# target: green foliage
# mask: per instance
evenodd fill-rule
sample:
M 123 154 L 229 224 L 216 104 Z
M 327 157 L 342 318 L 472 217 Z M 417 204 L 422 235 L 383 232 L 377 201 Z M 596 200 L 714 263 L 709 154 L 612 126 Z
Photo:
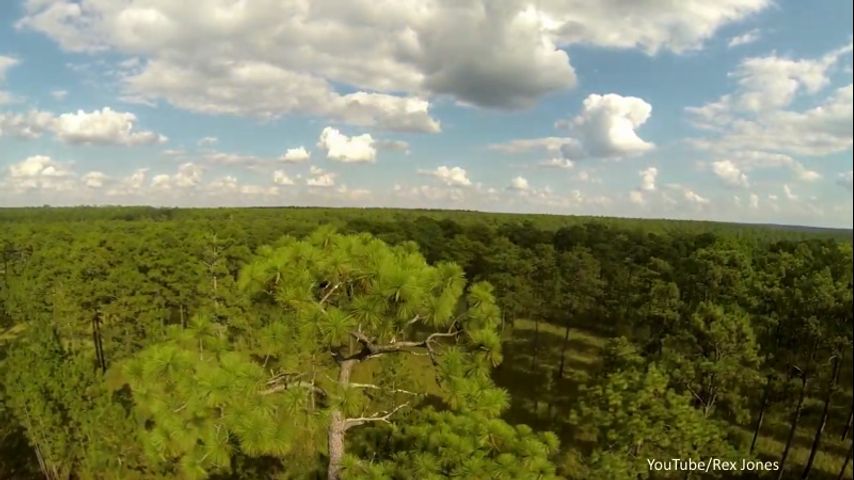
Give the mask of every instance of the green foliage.
M 643 455 L 713 455 L 744 446 L 745 430 L 758 430 L 758 451 L 768 459 L 780 455 L 787 430 L 795 433 L 789 470 L 806 458 L 804 438 L 821 440 L 814 468 L 835 477 L 847 446 L 837 439 L 849 412 L 851 340 L 851 231 L 820 231 L 724 224 L 464 212 L 340 209 L 167 209 L 106 207 L 62 209 L 0 209 L 0 478 L 99 478 L 303 478 L 322 475 L 332 456 L 328 448 L 330 426 L 344 421 L 347 474 L 360 478 L 412 477 L 412 472 L 478 477 L 550 475 L 554 449 L 550 436 L 500 422 L 521 419 L 539 431 L 554 430 L 561 438 L 564 473 L 575 478 L 628 478 L 646 468 Z M 622 336 L 607 351 L 599 351 L 606 339 Z M 429 443 L 428 426 L 443 432 Z M 818 427 L 827 410 L 824 439 Z M 837 384 L 832 366 L 841 357 Z M 501 442 L 483 441 L 487 431 Z M 607 436 L 622 431 L 625 441 Z M 805 402 L 795 405 L 802 388 Z
M 596 446 L 591 454 L 568 475 L 572 478 L 587 479 L 649 478 L 651 473 L 646 459 L 696 458 L 714 456 L 726 458 L 734 453 L 726 441 L 724 430 L 716 421 L 705 418 L 701 411 L 693 407 L 689 396 L 677 392 L 671 385 L 671 379 L 658 364 L 644 365 L 639 356 L 624 340 L 612 345 L 608 368 L 613 369 L 585 391 L 576 410 L 571 413 L 571 421 L 593 438 Z
M 401 425 L 390 428 L 377 428 L 367 431 L 359 438 L 358 456 L 350 456 L 343 479 L 441 479 L 445 478 L 547 480 L 558 478 L 552 460 L 558 450 L 559 443 L 555 435 L 550 433 L 536 433 L 525 425 L 512 426 L 497 418 L 478 415 L 462 415 L 449 412 L 440 412 L 428 408 L 410 415 Z

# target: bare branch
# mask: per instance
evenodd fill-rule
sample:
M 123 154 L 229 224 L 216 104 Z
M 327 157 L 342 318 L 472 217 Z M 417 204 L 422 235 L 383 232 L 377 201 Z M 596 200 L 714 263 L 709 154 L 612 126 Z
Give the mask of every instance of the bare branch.
M 263 395 L 268 395 L 288 390 L 288 389 L 293 387 L 304 388 L 320 396 L 327 396 L 326 391 L 311 382 L 302 381 L 274 384 L 268 388 L 259 392 Z
M 355 388 L 363 388 L 367 389 L 380 390 L 393 393 L 402 393 L 411 395 L 415 396 L 419 396 L 423 395 L 423 394 L 402 389 L 387 388 L 381 387 L 377 385 L 371 384 L 353 383 L 349 383 L 348 386 Z
M 341 285 L 340 281 L 339 283 L 336 283 L 333 287 L 329 289 L 326 293 L 321 299 L 319 303 L 321 305 L 323 305 L 326 301 Z
M 390 423 L 389 418 L 398 411 L 403 408 L 409 406 L 409 401 L 396 407 L 390 411 L 384 412 L 379 412 L 371 416 L 354 418 L 344 420 L 344 429 L 345 431 L 353 427 L 362 425 L 371 422 L 381 422 Z

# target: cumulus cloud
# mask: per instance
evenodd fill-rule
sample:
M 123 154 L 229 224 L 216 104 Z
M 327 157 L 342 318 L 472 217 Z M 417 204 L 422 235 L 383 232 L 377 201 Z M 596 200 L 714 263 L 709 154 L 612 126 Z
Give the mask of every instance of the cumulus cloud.
M 0 55 L 0 82 L 5 81 L 8 70 L 20 63 L 20 61 L 16 58 L 8 56 Z
M 310 176 L 306 180 L 306 185 L 310 187 L 316 187 L 327 188 L 335 186 L 335 178 L 336 174 L 314 166 L 310 166 Z
M 332 127 L 327 127 L 323 129 L 316 145 L 327 152 L 327 158 L 345 163 L 374 163 L 376 159 L 376 149 L 374 146 L 374 140 L 370 134 L 364 134 L 350 137 L 341 133 L 340 131 Z
M 159 174 L 152 177 L 151 186 L 156 189 L 166 190 L 177 189 L 184 189 L 196 187 L 200 184 L 203 171 L 201 167 L 191 162 L 187 162 L 180 165 L 175 173 L 170 175 L 166 174 Z
M 813 97 L 830 84 L 829 72 L 845 54 L 850 54 L 852 47 L 850 43 L 817 58 L 795 59 L 776 56 L 758 57 L 745 59 L 735 71 L 729 74 L 738 80 L 738 90 L 700 107 L 690 107 L 686 109 L 697 127 L 708 132 L 710 136 L 694 142 L 696 146 L 721 152 L 757 151 L 766 154 L 779 154 L 821 156 L 846 150 L 852 146 L 852 84 L 836 88 L 833 93 L 809 108 L 798 110 L 791 109 L 790 105 L 797 96 L 802 94 Z
M 788 184 L 784 184 L 783 187 L 784 193 L 787 199 L 793 201 L 798 199 L 798 195 L 794 194 Z
M 538 151 L 544 151 L 555 154 L 560 154 L 563 146 L 568 144 L 575 149 L 579 147 L 577 140 L 571 138 L 561 137 L 545 137 L 541 138 L 515 139 L 502 143 L 492 144 L 487 148 L 506 154 L 519 154 Z
M 646 202 L 643 192 L 639 190 L 633 190 L 629 192 L 629 199 L 632 203 L 640 205 Z
M 375 145 L 377 150 L 381 150 L 402 152 L 407 155 L 411 154 L 410 145 L 408 142 L 402 140 L 380 139 L 375 141 Z
M 849 171 L 840 173 L 837 178 L 837 184 L 850 191 L 854 190 L 854 171 L 850 170 Z
M 683 196 L 688 202 L 699 205 L 706 205 L 710 203 L 710 200 L 702 196 L 691 190 L 686 188 L 683 192 Z
M 655 184 L 658 173 L 658 169 L 654 167 L 650 167 L 646 169 L 639 172 L 641 179 L 641 190 L 648 191 L 653 191 L 657 189 Z
M 31 110 L 25 113 L 4 113 L 0 112 L 0 136 L 9 136 L 27 139 L 34 139 L 53 129 L 55 124 L 55 117 L 52 113 L 35 110 Z
M 105 173 L 98 171 L 92 171 L 83 175 L 81 179 L 85 187 L 94 189 L 98 189 L 104 186 L 109 177 Z
M 8 167 L 3 183 L 11 190 L 17 192 L 37 189 L 48 190 L 68 190 L 72 188 L 74 175 L 68 165 L 55 161 L 51 157 L 43 155 L 33 155 Z
M 202 138 L 197 141 L 197 145 L 201 147 L 209 147 L 214 145 L 218 143 L 219 139 L 217 137 L 211 136 L 207 136 Z
M 55 125 L 55 133 L 59 139 L 67 143 L 76 144 L 121 145 L 138 145 L 160 143 L 164 143 L 167 139 L 163 136 L 150 131 L 135 131 L 136 116 L 131 113 L 114 111 L 108 107 L 88 113 L 80 109 L 77 113 L 66 113 L 58 116 Z
M 749 199 L 750 197 L 750 207 L 754 209 L 758 209 L 759 207 L 759 196 L 755 193 L 751 193 Z
M 295 184 L 294 180 L 289 177 L 286 172 L 281 170 L 277 170 L 273 172 L 273 182 L 277 185 L 289 186 Z
M 509 188 L 516 191 L 529 191 L 530 187 L 528 180 L 521 176 L 517 176 L 511 180 Z
M 280 157 L 280 160 L 287 163 L 299 163 L 307 161 L 310 159 L 310 154 L 303 146 L 296 148 L 291 148 L 287 149 L 285 153 Z
M 0 86 L 5 80 L 7 71 L 18 64 L 19 60 L 13 57 L 0 55 Z M 0 105 L 12 102 L 12 95 L 0 88 Z
M 90 112 L 80 110 L 75 113 L 65 113 L 57 116 L 51 113 L 33 110 L 25 113 L 0 113 L 0 135 L 8 135 L 23 138 L 36 138 L 49 131 L 63 142 L 71 144 L 102 145 L 123 145 L 130 146 L 163 143 L 168 139 L 164 136 L 150 131 L 140 131 L 136 129 L 136 116 L 128 112 L 117 112 L 108 107 Z
M 749 183 L 747 175 L 740 170 L 738 168 L 731 160 L 724 160 L 722 161 L 717 161 L 712 163 L 712 167 L 713 171 L 726 185 L 734 187 L 748 187 Z
M 652 149 L 654 145 L 641 139 L 635 131 L 649 119 L 652 109 L 650 104 L 637 97 L 626 97 L 612 93 L 604 95 L 591 94 L 584 100 L 581 113 L 572 120 L 570 124 L 588 155 L 594 157 L 618 157 L 642 153 Z
M 644 124 L 651 116 L 652 108 L 650 104 L 640 98 L 611 93 L 603 95 L 592 94 L 585 98 L 580 112 L 573 118 L 556 122 L 554 127 L 569 129 L 573 135 L 569 137 L 550 137 L 517 139 L 502 143 L 489 145 L 489 148 L 508 154 L 516 154 L 544 150 L 551 153 L 557 153 L 562 159 L 570 161 L 587 158 L 621 158 L 640 154 L 653 149 L 655 145 L 640 138 L 636 130 Z
M 753 29 L 740 35 L 735 36 L 730 39 L 728 43 L 728 47 L 731 48 L 752 43 L 756 41 L 760 38 L 760 31 L 757 29 Z
M 615 48 L 636 48 L 651 54 L 663 50 L 679 52 L 698 48 L 722 26 L 742 19 L 767 7 L 769 0 L 726 0 L 711 4 L 700 2 L 632 2 L 605 0 L 592 4 L 584 0 L 548 1 L 531 4 L 513 0 L 460 2 L 405 0 L 398 2 L 287 1 L 233 2 L 225 0 L 201 0 L 192 4 L 162 0 L 128 0 L 124 2 L 28 1 L 17 27 L 41 32 L 56 41 L 63 49 L 78 52 L 111 52 L 137 59 L 138 66 L 122 78 L 128 95 L 145 99 L 162 99 L 182 108 L 203 112 L 271 117 L 286 114 L 309 114 L 358 125 L 415 131 L 439 131 L 439 123 L 429 116 L 427 98 L 446 95 L 462 103 L 495 108 L 525 108 L 551 92 L 572 87 L 577 80 L 564 46 L 584 44 Z M 339 94 L 339 85 L 355 93 Z
M 546 168 L 571 169 L 574 167 L 574 163 L 572 160 L 564 158 L 550 158 L 552 159 L 542 161 L 537 164 L 540 167 Z
M 467 187 L 472 185 L 472 181 L 468 178 L 466 170 L 458 166 L 452 167 L 442 165 L 433 170 L 419 170 L 420 174 L 432 176 L 436 178 L 447 186 L 460 187 Z
M 754 57 L 743 60 L 737 69 L 729 75 L 737 79 L 740 91 L 734 100 L 737 106 L 746 110 L 757 111 L 788 106 L 799 91 L 815 93 L 829 84 L 828 71 L 844 55 L 851 52 L 853 46 L 849 44 L 814 59 L 794 59 L 772 55 L 764 57 Z

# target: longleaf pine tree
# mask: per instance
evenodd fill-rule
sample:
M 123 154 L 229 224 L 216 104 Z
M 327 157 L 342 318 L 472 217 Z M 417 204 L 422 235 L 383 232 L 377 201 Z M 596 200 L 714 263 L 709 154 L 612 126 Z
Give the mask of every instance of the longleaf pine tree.
M 255 316 L 253 328 L 234 329 L 221 320 L 197 315 L 186 329 L 174 325 L 168 340 L 144 349 L 115 373 L 131 389 L 142 430 L 142 440 L 150 457 L 178 467 L 176 473 L 189 478 L 202 478 L 214 472 L 229 471 L 234 454 L 279 457 L 290 471 L 325 468 L 327 479 L 336 480 L 344 475 L 347 438 L 352 430 L 364 425 L 393 424 L 430 396 L 460 415 L 496 416 L 507 404 L 507 393 L 493 386 L 488 373 L 501 361 L 498 312 L 490 285 L 481 282 L 467 286 L 461 268 L 451 263 L 428 264 L 412 242 L 392 247 L 368 235 L 343 235 L 322 228 L 303 241 L 285 237 L 272 247 L 263 247 L 239 275 L 238 289 L 250 300 Z

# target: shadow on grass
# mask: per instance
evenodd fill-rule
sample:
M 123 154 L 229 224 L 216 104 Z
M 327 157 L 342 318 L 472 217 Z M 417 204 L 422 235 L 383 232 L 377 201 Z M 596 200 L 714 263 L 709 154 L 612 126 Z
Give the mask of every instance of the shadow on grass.
M 511 392 L 511 404 L 504 416 L 509 423 L 523 423 L 540 430 L 550 430 L 558 435 L 564 449 L 571 448 L 587 452 L 593 446 L 577 438 L 568 418 L 578 396 L 579 389 L 599 367 L 602 347 L 606 340 L 596 332 L 572 327 L 567 345 L 563 379 L 557 377 L 564 337 L 564 328 L 540 322 L 538 332 L 533 322 L 517 322 L 504 343 L 504 362 L 493 372 L 495 383 Z

